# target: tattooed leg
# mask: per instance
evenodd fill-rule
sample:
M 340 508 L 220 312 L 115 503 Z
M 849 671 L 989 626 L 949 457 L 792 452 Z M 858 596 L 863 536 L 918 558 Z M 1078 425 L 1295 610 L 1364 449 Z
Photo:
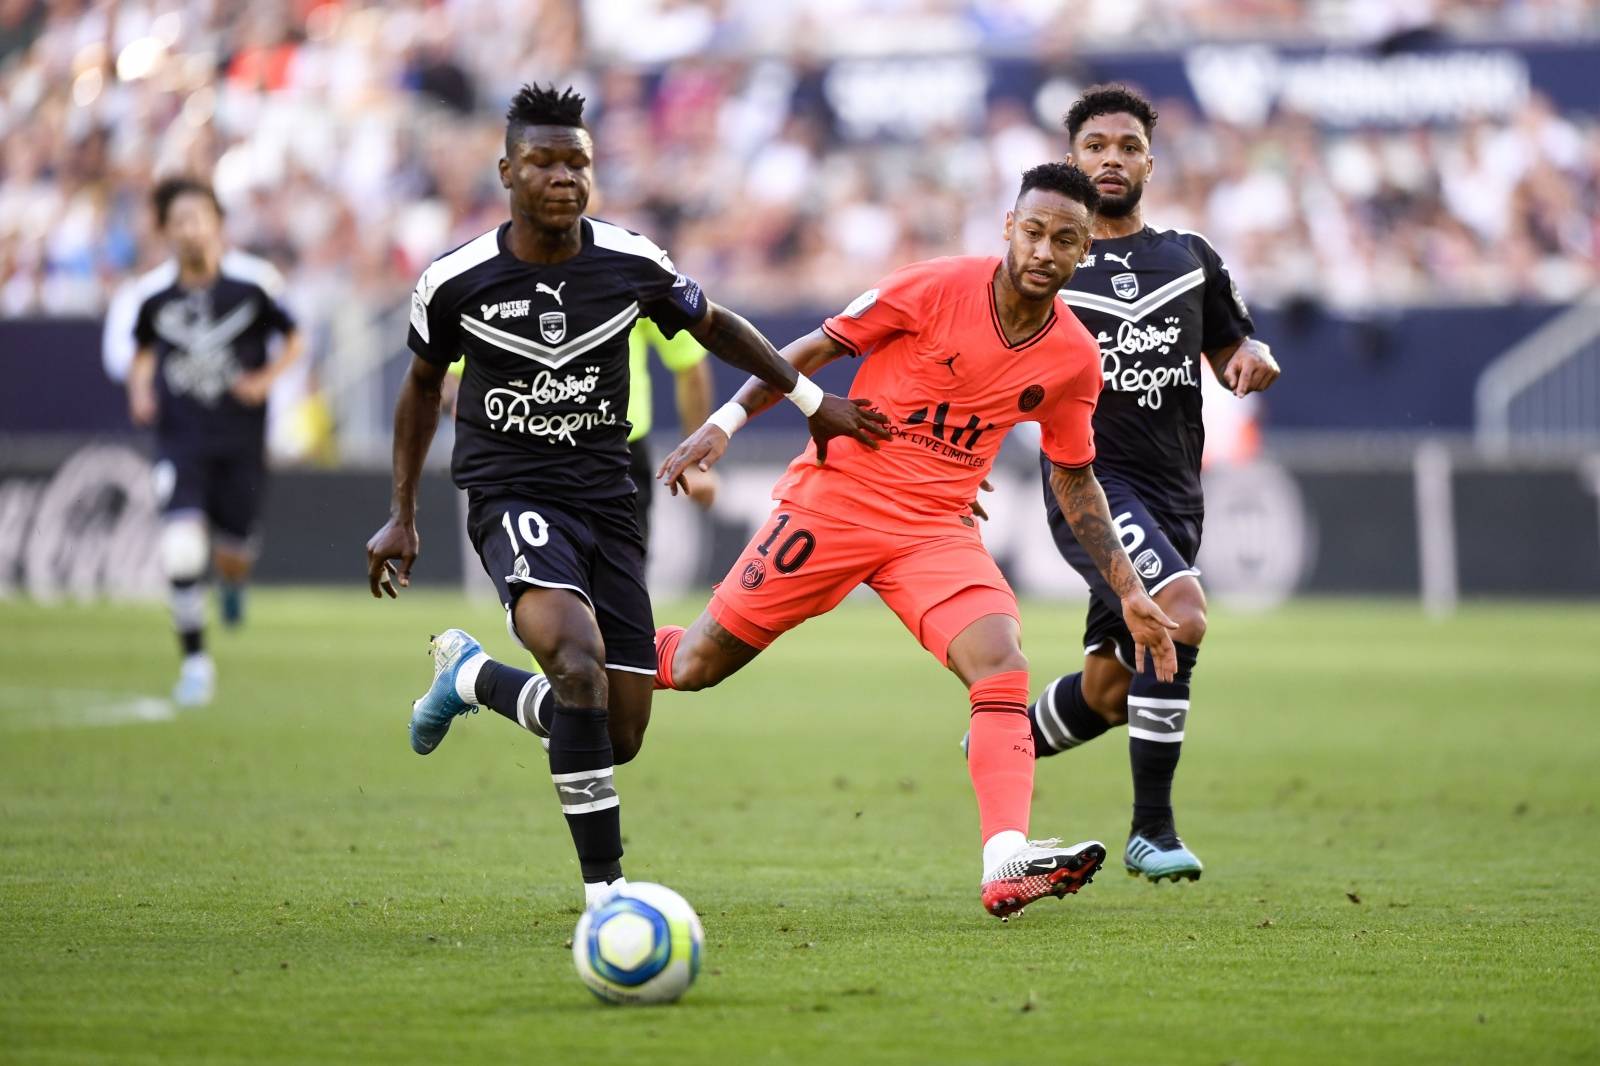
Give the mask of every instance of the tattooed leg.
M 687 630 L 673 626 L 658 628 L 656 636 L 658 660 L 657 687 L 683 691 L 694 691 L 714 686 L 749 663 L 760 653 L 761 649 L 741 640 L 714 619 L 709 612 L 703 612 Z

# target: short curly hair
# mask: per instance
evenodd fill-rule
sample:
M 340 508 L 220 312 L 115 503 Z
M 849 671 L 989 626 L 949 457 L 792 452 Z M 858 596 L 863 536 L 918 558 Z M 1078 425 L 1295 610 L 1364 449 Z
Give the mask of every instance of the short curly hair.
M 1023 173 L 1019 197 L 1033 189 L 1042 189 L 1053 192 L 1083 204 L 1093 216 L 1098 210 L 1101 199 L 1099 191 L 1086 173 L 1074 165 L 1057 160 L 1036 165 Z
M 508 148 L 528 125 L 562 126 L 586 129 L 583 114 L 586 98 L 569 87 L 558 92 L 554 85 L 524 84 L 511 100 L 506 113 L 507 128 L 506 137 Z
M 1158 116 L 1157 111 L 1143 95 L 1123 84 L 1103 84 L 1090 87 L 1081 95 L 1064 116 L 1063 123 L 1069 136 L 1069 142 L 1075 142 L 1081 128 L 1091 119 L 1102 115 L 1127 113 L 1140 121 L 1147 139 L 1152 139 Z

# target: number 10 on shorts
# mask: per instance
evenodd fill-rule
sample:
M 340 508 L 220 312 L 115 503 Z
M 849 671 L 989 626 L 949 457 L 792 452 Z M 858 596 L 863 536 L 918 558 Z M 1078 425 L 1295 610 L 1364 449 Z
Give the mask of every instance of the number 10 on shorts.
M 502 516 L 502 525 L 511 544 L 514 555 L 520 555 L 523 547 L 539 547 L 547 543 L 549 538 L 549 526 L 545 519 L 536 512 L 530 510 L 519 513 L 514 524 L 511 512 L 507 511 Z

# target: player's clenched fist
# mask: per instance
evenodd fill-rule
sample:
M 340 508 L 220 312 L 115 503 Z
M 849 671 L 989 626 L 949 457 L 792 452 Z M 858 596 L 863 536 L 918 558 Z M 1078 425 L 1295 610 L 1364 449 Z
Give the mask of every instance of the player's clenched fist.
M 816 446 L 818 464 L 825 463 L 829 440 L 835 437 L 847 436 L 874 450 L 879 447 L 879 441 L 892 437 L 887 416 L 869 407 L 870 401 L 865 399 L 851 399 L 826 393 L 820 406 L 808 419 L 808 426 Z
M 397 597 L 397 588 L 408 587 L 411 569 L 420 550 L 420 540 L 414 524 L 392 517 L 369 540 L 366 546 L 371 594 L 378 599 L 385 593 L 392 598 Z

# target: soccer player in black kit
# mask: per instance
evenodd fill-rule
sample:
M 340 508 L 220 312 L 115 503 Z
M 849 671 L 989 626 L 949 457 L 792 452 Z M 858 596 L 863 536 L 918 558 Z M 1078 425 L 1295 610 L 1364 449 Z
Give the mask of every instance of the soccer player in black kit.
M 1149 228 L 1142 222 L 1140 198 L 1154 165 L 1150 142 L 1158 115 L 1146 99 L 1120 85 L 1088 89 L 1065 116 L 1071 161 L 1092 177 L 1102 198 L 1089 252 L 1060 295 L 1099 342 L 1104 385 L 1094 417 L 1096 469 L 1127 552 L 1150 594 L 1179 628 L 1173 633 L 1178 659 L 1177 677 L 1163 684 L 1149 670 L 1134 672 L 1134 646 L 1120 613 L 1118 599 L 1069 528 L 1049 488 L 1050 463 L 1043 462 L 1049 524 L 1059 551 L 1090 585 L 1083 670 L 1052 681 L 1029 711 L 1038 756 L 1059 754 L 1126 722 L 1134 790 L 1132 831 L 1123 858 L 1130 874 L 1156 880 L 1199 879 L 1203 865 L 1177 835 L 1170 794 L 1188 715 L 1191 677 L 1206 628 L 1206 603 L 1195 564 L 1201 541 L 1203 506 L 1200 472 L 1204 438 L 1201 410 L 1201 359 L 1210 362 L 1219 379 L 1239 397 L 1270 387 L 1280 372 L 1266 344 L 1250 339 L 1255 327 L 1219 256 L 1199 233 Z
M 546 671 L 541 676 L 487 658 L 477 642 L 457 628 L 433 638 L 434 683 L 412 708 L 411 744 L 422 755 L 439 745 L 455 716 L 487 706 L 548 741 L 551 775 L 578 854 L 587 903 L 603 900 L 622 879 L 620 820 L 612 767 L 636 755 L 648 722 L 656 664 L 653 615 L 644 580 L 644 547 L 636 520 L 628 443 L 629 331 L 637 317 L 648 316 L 670 337 L 685 329 L 718 357 L 786 394 L 804 413 L 818 443 L 843 435 L 873 446 L 888 435 L 885 417 L 823 390 L 792 368 L 748 321 L 706 299 L 696 281 L 678 272 L 667 254 L 645 237 L 587 216 L 594 145 L 583 121 L 583 96 L 527 85 L 510 102 L 500 178 L 508 193 L 511 219 L 430 264 L 412 295 L 409 344 L 414 356 L 395 410 L 391 517 L 367 544 L 370 589 L 375 597 L 408 585 L 419 547 L 414 515 L 419 472 L 439 419 L 441 385 L 450 363 L 467 355 L 458 401 L 453 478 L 469 494 L 468 533 L 506 608 L 508 628 Z
M 143 278 L 133 337 L 137 347 L 127 380 L 131 420 L 138 426 L 155 425 L 157 435 L 156 494 L 163 513 L 159 547 L 170 590 L 170 608 L 184 657 L 172 698 L 182 706 L 199 706 L 212 700 L 216 671 L 204 645 L 205 598 L 203 582 L 210 567 L 221 580 L 223 622 L 234 626 L 242 617 L 242 587 L 251 570 L 257 546 L 257 524 L 265 486 L 266 401 L 274 381 L 298 359 L 304 346 L 293 319 L 280 301 L 281 278 L 266 261 L 224 250 L 221 207 L 211 187 L 196 179 L 177 177 L 159 182 L 152 197 L 158 227 L 173 246 L 174 259 Z M 280 334 L 284 342 L 274 356 L 270 344 Z

